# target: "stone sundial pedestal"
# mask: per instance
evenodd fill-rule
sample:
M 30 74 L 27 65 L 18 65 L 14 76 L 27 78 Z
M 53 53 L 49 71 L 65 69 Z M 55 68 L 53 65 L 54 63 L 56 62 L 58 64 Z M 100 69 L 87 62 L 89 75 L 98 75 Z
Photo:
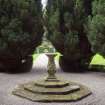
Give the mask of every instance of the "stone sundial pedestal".
M 80 84 L 72 82 L 64 81 L 65 80 L 60 80 L 56 77 L 55 73 L 56 75 L 56 68 L 54 60 L 54 57 L 57 55 L 53 53 L 46 53 L 46 56 L 49 58 L 48 63 L 48 77 L 47 75 L 46 79 L 38 80 L 39 81 L 34 81 L 19 85 L 12 93 L 15 95 L 25 98 L 32 101 L 39 102 L 65 102 L 76 101 L 81 99 L 91 94 L 91 91 L 86 87 Z

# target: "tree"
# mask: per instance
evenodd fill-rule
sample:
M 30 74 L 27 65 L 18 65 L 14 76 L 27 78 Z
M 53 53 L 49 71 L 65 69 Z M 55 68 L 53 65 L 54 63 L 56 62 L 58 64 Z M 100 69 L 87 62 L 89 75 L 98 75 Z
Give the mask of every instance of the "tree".
M 26 70 L 22 70 L 21 67 L 26 64 L 30 61 L 30 68 L 32 65 L 32 57 L 31 57 L 34 52 L 35 49 L 41 42 L 42 37 L 43 33 L 42 16 L 42 12 L 41 1 L 39 0 L 0 0 L 0 68 L 2 71 L 17 72 L 15 71 L 19 72 L 26 71 L 27 69 L 26 67 Z
M 60 60 L 60 64 L 64 71 L 80 71 L 84 69 L 84 68 L 88 68 L 89 62 L 90 64 L 91 59 L 94 54 L 91 50 L 91 46 L 88 40 L 87 33 L 86 35 L 85 29 L 85 25 L 87 21 L 87 16 L 90 15 L 91 15 L 91 6 L 92 0 L 49 0 L 48 2 L 47 9 L 47 13 L 46 20 L 48 21 L 46 25 L 46 26 L 48 30 L 48 38 L 59 52 L 63 55 Z
M 86 28 L 87 30 L 89 42 L 90 42 L 92 47 L 92 51 L 95 53 L 98 53 L 102 55 L 103 56 L 105 56 L 105 1 L 103 0 L 94 0 L 92 8 L 92 16 L 89 16 L 88 23 L 88 27 Z

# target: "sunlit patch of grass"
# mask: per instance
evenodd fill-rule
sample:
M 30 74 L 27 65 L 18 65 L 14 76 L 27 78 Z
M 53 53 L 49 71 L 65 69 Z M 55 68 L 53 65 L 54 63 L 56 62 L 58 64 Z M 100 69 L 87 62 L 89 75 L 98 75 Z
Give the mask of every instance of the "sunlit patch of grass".
M 58 52 L 56 52 L 57 56 L 56 55 L 55 60 L 59 61 L 61 54 Z
M 34 55 L 33 53 L 33 62 L 38 58 L 40 54 L 35 53 Z
M 93 65 L 105 65 L 105 61 L 104 57 L 100 56 L 102 55 L 96 54 L 93 58 L 90 64 Z

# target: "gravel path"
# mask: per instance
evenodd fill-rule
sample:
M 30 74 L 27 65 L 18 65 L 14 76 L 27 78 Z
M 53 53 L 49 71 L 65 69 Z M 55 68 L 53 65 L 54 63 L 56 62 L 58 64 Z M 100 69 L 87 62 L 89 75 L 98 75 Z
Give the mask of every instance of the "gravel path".
M 64 73 L 61 71 L 60 71 L 58 63 L 56 62 L 58 70 L 58 77 L 73 81 L 78 82 L 89 87 L 93 93 L 93 94 L 77 102 L 65 103 L 42 103 L 32 102 L 13 95 L 11 94 L 12 90 L 16 87 L 17 84 L 20 84 L 28 81 L 35 80 L 40 79 L 38 78 L 42 78 L 47 75 L 46 74 L 45 72 L 47 67 L 47 57 L 45 55 L 41 55 L 36 61 L 33 66 L 33 67 L 32 71 L 28 73 L 18 74 L 8 74 L 0 73 L 0 105 L 105 105 L 105 73 L 98 73 L 94 72 L 80 73 Z

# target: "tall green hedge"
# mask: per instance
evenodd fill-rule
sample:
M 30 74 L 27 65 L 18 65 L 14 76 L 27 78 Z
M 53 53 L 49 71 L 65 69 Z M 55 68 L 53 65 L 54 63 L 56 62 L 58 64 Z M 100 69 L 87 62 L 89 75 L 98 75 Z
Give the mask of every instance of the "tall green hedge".
M 42 16 L 42 11 L 41 0 L 0 0 L 0 68 L 4 70 L 5 69 L 9 71 L 10 71 L 13 69 L 14 71 L 22 65 L 22 62 L 27 60 L 28 56 L 31 56 L 34 52 L 35 49 L 41 42 L 42 37 L 43 33 Z
M 64 71 L 79 71 L 85 68 L 88 68 L 88 66 L 92 57 L 94 54 L 92 50 L 91 49 L 91 45 L 88 39 L 87 34 L 85 30 L 86 24 L 87 26 L 88 15 L 92 15 L 91 6 L 93 0 L 48 0 L 47 10 L 46 17 L 45 15 L 47 22 L 46 20 L 46 25 L 48 32 L 47 38 L 48 36 L 48 38 L 59 52 L 64 56 L 61 57 L 60 64 Z
M 89 40 L 90 44 L 91 42 L 92 50 L 93 52 L 98 53 L 104 56 L 105 58 L 105 0 L 94 0 L 92 7 L 93 7 L 92 10 L 92 16 L 89 16 L 88 23 L 87 31 Z

